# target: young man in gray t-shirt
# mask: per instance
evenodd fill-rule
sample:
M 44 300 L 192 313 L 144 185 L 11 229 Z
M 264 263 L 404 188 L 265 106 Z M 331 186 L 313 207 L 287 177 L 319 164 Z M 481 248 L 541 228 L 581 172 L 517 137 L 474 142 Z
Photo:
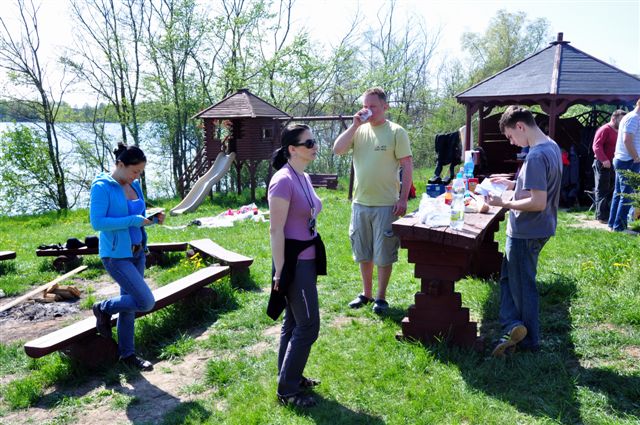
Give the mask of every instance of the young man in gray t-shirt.
M 513 350 L 518 343 L 520 349 L 531 351 L 539 351 L 539 305 L 536 284 L 537 263 L 539 254 L 546 242 L 555 234 L 562 172 L 561 152 L 557 144 L 540 130 L 529 110 L 519 106 L 510 106 L 503 114 L 500 120 L 500 130 L 513 145 L 530 148 L 516 181 L 501 178 L 491 179 L 496 183 L 505 183 L 510 191 L 516 189 L 512 200 L 504 200 L 499 196 L 486 196 L 486 202 L 491 205 L 504 207 L 510 210 L 507 229 L 507 237 L 500 279 L 500 306 L 499 319 L 505 333 L 491 354 L 500 357 Z

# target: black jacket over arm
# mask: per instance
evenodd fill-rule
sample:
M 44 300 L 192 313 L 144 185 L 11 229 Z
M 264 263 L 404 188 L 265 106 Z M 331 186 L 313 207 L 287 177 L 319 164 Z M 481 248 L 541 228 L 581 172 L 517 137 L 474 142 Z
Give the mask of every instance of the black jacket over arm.
M 295 272 L 299 254 L 310 246 L 315 245 L 316 257 L 316 271 L 317 275 L 326 275 L 326 264 L 327 266 L 325 246 L 318 233 L 315 238 L 307 241 L 291 239 L 285 239 L 285 259 L 279 282 L 279 288 L 276 292 L 273 288 L 273 278 L 272 281 L 271 292 L 267 308 L 267 315 L 274 320 L 277 320 L 286 307 L 286 301 L 285 297 L 289 286 L 295 279 Z M 272 270 L 272 278 L 276 271 Z

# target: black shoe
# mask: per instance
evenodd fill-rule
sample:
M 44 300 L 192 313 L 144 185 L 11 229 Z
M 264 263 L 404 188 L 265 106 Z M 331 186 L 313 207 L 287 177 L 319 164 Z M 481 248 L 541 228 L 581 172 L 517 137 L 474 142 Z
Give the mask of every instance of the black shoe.
M 377 314 L 381 314 L 385 313 L 388 309 L 389 305 L 387 301 L 383 299 L 376 299 L 373 306 L 372 311 Z
M 364 294 L 360 294 L 353 300 L 348 304 L 350 308 L 357 309 L 363 307 L 363 306 L 373 302 L 374 300 L 371 298 L 366 297 Z
M 102 310 L 100 307 L 100 303 L 94 303 L 92 307 L 93 314 L 96 318 L 96 326 L 98 334 L 103 337 L 108 338 L 112 338 L 111 319 L 111 315 L 104 312 Z
M 279 395 L 277 396 L 279 401 L 282 405 L 287 406 L 299 408 L 309 408 L 313 407 L 317 404 L 317 400 L 310 394 L 299 393 L 289 396 L 283 396 Z
M 308 389 L 317 386 L 321 383 L 320 381 L 312 378 L 309 378 L 302 376 L 300 383 L 300 387 L 304 389 Z
M 153 365 L 152 363 L 133 354 L 125 358 L 120 358 L 120 361 L 126 365 L 139 370 L 144 371 L 148 371 L 153 370 Z

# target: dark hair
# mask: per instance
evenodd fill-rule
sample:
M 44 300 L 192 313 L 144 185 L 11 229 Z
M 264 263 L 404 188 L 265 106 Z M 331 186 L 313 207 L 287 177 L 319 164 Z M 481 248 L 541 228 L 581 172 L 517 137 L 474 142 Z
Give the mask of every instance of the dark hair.
M 369 95 L 374 95 L 378 97 L 379 99 L 385 103 L 387 102 L 387 95 L 383 89 L 379 87 L 374 87 L 369 89 L 364 92 L 363 97 Z
M 147 162 L 146 156 L 143 151 L 139 148 L 135 146 L 128 146 L 121 142 L 118 142 L 118 147 L 114 150 L 114 154 L 116 159 L 116 163 L 119 161 L 123 163 L 126 166 L 139 164 L 143 162 Z
M 298 144 L 300 135 L 305 131 L 310 130 L 309 126 L 302 124 L 298 124 L 289 126 L 283 129 L 281 135 L 281 147 L 274 152 L 272 159 L 272 165 L 277 171 L 285 165 L 290 157 L 290 154 L 288 148 L 289 146 Z
M 512 105 L 507 108 L 502 115 L 499 121 L 500 132 L 504 134 L 506 128 L 514 128 L 517 122 L 522 122 L 529 127 L 537 127 L 533 114 L 527 109 L 521 106 L 516 105 Z

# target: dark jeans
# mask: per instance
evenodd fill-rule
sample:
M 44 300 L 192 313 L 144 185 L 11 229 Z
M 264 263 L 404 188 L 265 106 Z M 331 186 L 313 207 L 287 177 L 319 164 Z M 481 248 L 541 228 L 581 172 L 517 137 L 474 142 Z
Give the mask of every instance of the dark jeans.
M 615 172 L 613 168 L 604 168 L 602 164 L 599 160 L 595 159 L 592 166 L 594 173 L 594 178 L 595 206 L 595 218 L 598 220 L 608 221 L 610 212 L 611 203 L 615 181 Z
M 635 163 L 631 160 L 626 161 L 614 159 L 613 163 L 615 170 L 615 187 L 612 201 L 608 226 L 616 231 L 624 231 L 627 227 L 627 218 L 629 210 L 631 206 L 631 202 L 629 198 L 623 195 L 633 193 L 633 187 L 628 184 L 628 181 L 620 171 L 629 170 L 640 174 L 640 163 Z
M 502 264 L 500 283 L 500 303 L 499 320 L 505 334 L 508 334 L 516 325 L 524 325 L 528 330 L 526 338 L 519 344 L 523 347 L 534 349 L 539 347 L 540 330 L 539 317 L 539 297 L 536 285 L 537 263 L 540 252 L 549 238 L 537 239 L 518 239 L 507 236 L 504 256 Z
M 277 394 L 283 396 L 291 396 L 301 391 L 300 382 L 308 359 L 312 344 L 317 340 L 320 327 L 320 320 L 318 298 L 316 283 L 317 279 L 315 260 L 299 260 L 296 266 L 295 279 L 289 286 L 286 296 L 287 305 L 285 311 L 284 320 L 281 331 L 280 344 L 278 360 L 278 383 Z

